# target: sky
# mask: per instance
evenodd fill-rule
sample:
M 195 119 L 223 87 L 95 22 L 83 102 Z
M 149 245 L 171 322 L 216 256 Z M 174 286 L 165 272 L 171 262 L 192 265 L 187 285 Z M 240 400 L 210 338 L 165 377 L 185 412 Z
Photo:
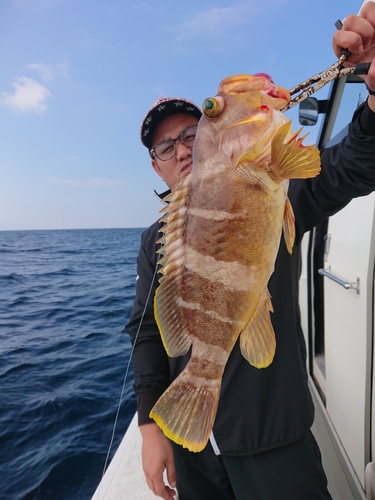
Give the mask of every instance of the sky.
M 294 0 L 192 0 L 180 2 L 175 0 L 0 0 L 0 230 L 148 227 L 158 218 L 161 205 L 152 190 L 163 191 L 167 188 L 152 169 L 147 151 L 139 140 L 140 124 L 148 109 L 161 96 L 187 97 L 200 106 L 206 97 L 215 96 L 220 80 L 232 74 L 265 72 L 271 75 L 276 83 L 288 89 L 331 65 L 336 60 L 331 47 L 335 21 L 359 10 L 363 1 L 321 0 L 308 1 Z M 299 127 L 296 107 L 286 113 L 292 120 L 294 131 Z M 307 130 L 311 133 L 304 143 L 313 143 L 318 132 L 316 125 Z

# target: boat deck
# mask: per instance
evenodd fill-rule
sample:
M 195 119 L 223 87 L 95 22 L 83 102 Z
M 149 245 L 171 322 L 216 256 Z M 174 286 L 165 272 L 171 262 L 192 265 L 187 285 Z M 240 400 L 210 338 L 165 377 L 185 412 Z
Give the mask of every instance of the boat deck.
M 137 414 L 135 414 L 104 476 L 93 496 L 91 500 L 155 500 L 157 497 L 152 493 L 148 487 L 144 477 L 141 462 L 141 435 L 138 428 L 137 421 Z

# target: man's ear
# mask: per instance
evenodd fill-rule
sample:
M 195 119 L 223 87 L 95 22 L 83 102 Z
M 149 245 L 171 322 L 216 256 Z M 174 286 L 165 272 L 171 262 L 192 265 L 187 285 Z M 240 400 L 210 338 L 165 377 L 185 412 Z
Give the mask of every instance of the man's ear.
M 156 173 L 160 176 L 163 181 L 164 181 L 164 180 L 161 170 L 159 166 L 155 160 L 152 160 L 151 162 L 152 166 Z

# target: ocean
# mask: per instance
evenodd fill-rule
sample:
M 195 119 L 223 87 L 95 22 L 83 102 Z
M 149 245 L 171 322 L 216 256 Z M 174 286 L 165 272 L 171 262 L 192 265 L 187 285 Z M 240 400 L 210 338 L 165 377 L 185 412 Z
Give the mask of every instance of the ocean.
M 131 311 L 135 291 L 136 261 L 142 229 L 104 229 L 90 230 L 0 231 L 0 499 L 5 500 L 86 500 L 91 498 L 101 478 L 111 438 L 131 349 L 131 344 L 124 328 Z M 130 369 L 123 396 L 111 452 L 112 457 L 120 442 L 135 411 L 135 397 L 132 390 L 132 370 Z

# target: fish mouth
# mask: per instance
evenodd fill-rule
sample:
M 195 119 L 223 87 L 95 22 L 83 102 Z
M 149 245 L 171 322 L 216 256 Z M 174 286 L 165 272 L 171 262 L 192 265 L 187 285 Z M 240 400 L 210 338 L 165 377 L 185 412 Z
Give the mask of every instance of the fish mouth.
M 288 91 L 282 87 L 273 84 L 271 88 L 267 91 L 266 89 L 266 93 L 272 98 L 281 99 L 288 102 L 289 103 L 291 97 Z
M 267 84 L 264 90 L 269 96 L 273 98 L 286 100 L 288 103 L 290 100 L 290 93 L 284 88 L 275 84 L 271 76 L 265 73 L 259 73 L 253 76 L 257 77 L 261 77 L 265 78 L 268 83 Z

